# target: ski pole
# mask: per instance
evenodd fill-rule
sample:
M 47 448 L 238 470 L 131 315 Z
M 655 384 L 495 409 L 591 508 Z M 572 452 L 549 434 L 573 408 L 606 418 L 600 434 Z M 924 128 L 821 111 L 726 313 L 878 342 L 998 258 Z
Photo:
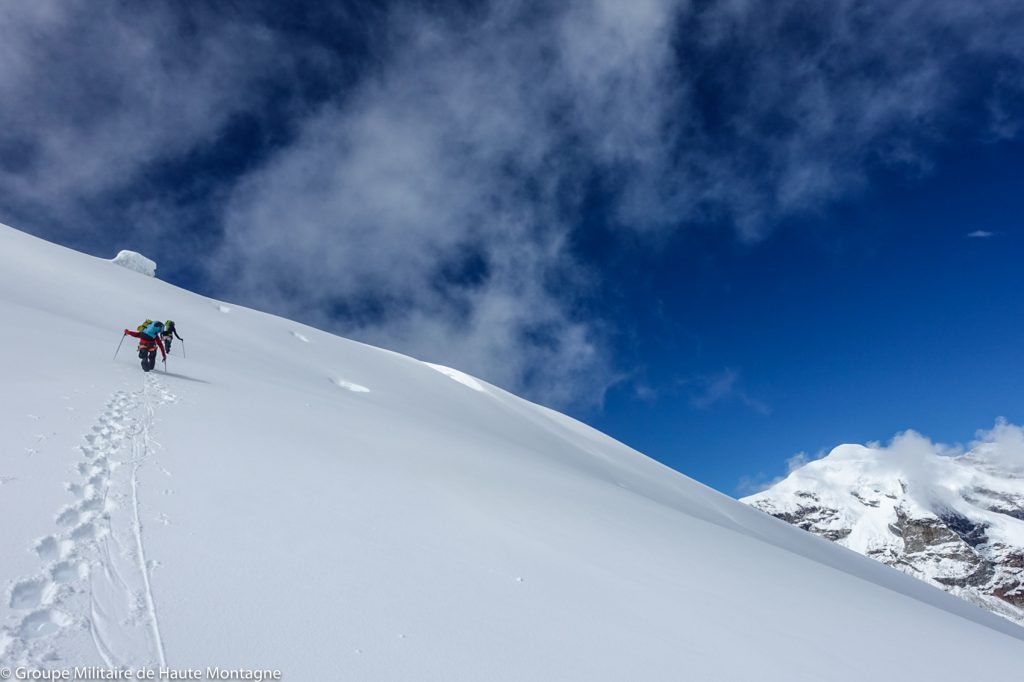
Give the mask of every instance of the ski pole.
M 121 346 L 126 335 L 127 334 L 123 334 L 115 352 L 113 359 L 116 360 L 117 355 Z
M 182 350 L 182 354 L 184 359 L 187 359 L 187 355 L 185 349 L 184 340 L 180 338 Z

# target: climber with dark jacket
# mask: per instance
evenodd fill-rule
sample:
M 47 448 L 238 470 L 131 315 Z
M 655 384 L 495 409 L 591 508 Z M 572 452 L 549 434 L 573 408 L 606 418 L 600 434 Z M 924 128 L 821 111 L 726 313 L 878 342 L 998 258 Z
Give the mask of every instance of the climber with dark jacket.
M 183 341 L 182 337 L 177 333 L 176 326 L 174 321 L 169 320 L 165 322 L 160 335 L 167 353 L 170 354 L 172 343 L 175 336 L 180 340 Z
M 160 337 L 164 324 L 158 321 L 149 324 L 139 331 L 124 330 L 124 334 L 140 340 L 138 349 L 143 371 L 148 372 L 155 368 L 157 348 L 161 352 L 163 361 L 166 361 L 167 355 Z

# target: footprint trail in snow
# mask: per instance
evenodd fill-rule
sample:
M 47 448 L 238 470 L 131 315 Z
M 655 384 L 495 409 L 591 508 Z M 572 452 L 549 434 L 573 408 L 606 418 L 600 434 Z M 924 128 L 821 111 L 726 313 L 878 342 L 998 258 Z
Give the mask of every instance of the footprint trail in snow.
M 5 597 L 14 619 L 0 630 L 0 662 L 36 667 L 61 658 L 58 647 L 62 634 L 87 629 L 101 659 L 110 667 L 167 665 L 145 551 L 145 535 L 139 512 L 143 505 L 139 474 L 159 449 L 153 437 L 157 407 L 177 400 L 153 374 L 144 376 L 142 389 L 132 393 L 116 391 L 78 449 L 79 459 L 72 468 L 78 478 L 63 485 L 74 501 L 54 511 L 55 533 L 37 540 L 33 548 L 42 564 L 39 573 L 10 582 Z

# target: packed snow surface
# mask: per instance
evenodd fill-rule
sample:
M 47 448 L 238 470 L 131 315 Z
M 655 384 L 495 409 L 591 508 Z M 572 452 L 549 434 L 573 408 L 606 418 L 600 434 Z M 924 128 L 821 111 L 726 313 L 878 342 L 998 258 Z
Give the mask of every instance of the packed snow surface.
M 121 250 L 111 262 L 126 268 L 140 273 L 150 277 L 155 277 L 156 267 L 156 263 L 152 260 L 136 252 L 127 250 Z
M 970 604 L 761 513 L 678 474 L 583 424 L 462 374 L 235 305 L 228 306 L 0 226 L 0 480 L 0 578 L 6 586 L 0 619 L 0 666 L 111 665 L 280 669 L 287 680 L 904 680 L 1015 679 L 1024 658 L 1024 631 Z M 146 319 L 174 319 L 188 343 L 187 360 L 173 354 L 165 372 L 142 374 L 130 337 L 111 361 L 123 330 Z

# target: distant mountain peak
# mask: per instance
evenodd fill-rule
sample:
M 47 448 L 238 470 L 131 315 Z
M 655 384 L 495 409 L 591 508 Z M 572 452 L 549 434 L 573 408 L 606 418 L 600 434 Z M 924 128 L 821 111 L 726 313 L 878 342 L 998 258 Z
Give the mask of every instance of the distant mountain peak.
M 898 569 L 1024 625 L 1024 467 L 1020 463 L 1022 429 L 1001 421 L 966 452 L 944 449 L 912 431 L 900 435 L 888 446 L 839 445 L 825 457 L 807 464 L 766 490 L 741 500 L 773 516 Z

